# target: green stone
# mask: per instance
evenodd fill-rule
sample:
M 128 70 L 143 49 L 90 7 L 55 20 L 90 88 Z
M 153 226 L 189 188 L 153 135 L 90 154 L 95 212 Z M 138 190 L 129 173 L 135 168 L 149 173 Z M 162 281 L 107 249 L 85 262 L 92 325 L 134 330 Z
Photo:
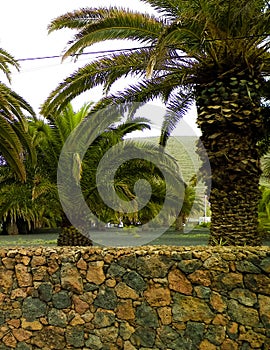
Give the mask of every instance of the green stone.
M 144 303 L 137 307 L 136 312 L 136 323 L 139 325 L 149 327 L 158 327 L 158 318 L 154 309 Z
M 55 293 L 52 298 L 52 302 L 54 307 L 58 309 L 63 309 L 67 308 L 71 306 L 71 299 L 69 295 L 69 292 L 65 291 L 60 291 L 59 293 Z
M 113 262 L 110 266 L 107 272 L 108 275 L 115 278 L 120 277 L 122 277 L 126 271 L 126 269 L 125 268 L 121 266 L 116 263 Z
M 91 334 L 89 334 L 88 338 L 85 343 L 85 346 L 90 349 L 95 350 L 99 350 L 103 348 L 102 342 L 101 342 L 99 337 L 95 335 Z
M 51 309 L 48 314 L 48 321 L 50 325 L 61 327 L 66 327 L 67 325 L 67 319 L 66 314 L 62 311 L 58 309 Z
M 97 311 L 93 320 L 93 322 L 96 326 L 97 328 L 101 328 L 110 326 L 114 323 L 115 319 L 115 315 L 112 313 L 111 312 Z
M 32 322 L 33 321 L 37 318 L 44 316 L 46 314 L 47 306 L 44 302 L 37 298 L 27 297 L 24 301 L 22 307 L 22 314 L 24 318 L 28 321 Z
M 185 337 L 189 339 L 191 339 L 192 343 L 194 346 L 194 348 L 198 346 L 201 341 L 203 340 L 204 336 L 204 332 L 205 326 L 203 323 L 195 322 L 187 322 L 187 325 L 185 333 Z
M 84 345 L 84 332 L 82 328 L 76 327 L 71 327 L 73 328 L 69 328 L 66 333 L 66 338 L 68 345 L 70 345 L 76 348 L 83 347 Z
M 138 273 L 134 271 L 131 271 L 129 272 L 123 276 L 123 281 L 129 286 L 137 292 L 139 293 L 146 289 L 147 287 L 147 285 L 144 280 Z
M 39 299 L 46 302 L 50 301 L 52 299 L 52 295 L 53 289 L 52 285 L 48 283 L 43 283 L 38 287 Z
M 27 344 L 24 342 L 19 342 L 17 345 L 16 350 L 32 350 L 32 346 Z
M 115 293 L 114 290 L 108 287 L 103 288 L 99 290 L 99 292 L 94 302 L 94 305 L 101 308 L 105 309 L 114 310 L 117 304 L 117 298 Z
M 139 344 L 140 346 L 149 347 L 153 347 L 154 343 L 155 343 L 156 333 L 152 328 L 144 327 L 138 327 L 135 332 L 131 337 L 131 342 L 134 344 Z

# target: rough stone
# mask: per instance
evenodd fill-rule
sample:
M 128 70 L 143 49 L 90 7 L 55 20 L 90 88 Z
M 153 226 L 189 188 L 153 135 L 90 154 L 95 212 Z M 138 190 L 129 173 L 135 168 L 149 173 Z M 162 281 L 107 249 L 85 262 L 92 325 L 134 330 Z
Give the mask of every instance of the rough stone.
M 146 327 L 158 327 L 158 318 L 156 313 L 154 309 L 149 306 L 145 303 L 142 303 L 141 305 L 137 307 L 136 312 L 136 320 L 137 324 Z
M 168 325 L 172 323 L 172 311 L 170 307 L 162 307 L 157 309 L 158 315 L 160 319 L 162 324 L 164 325 Z
M 238 261 L 235 263 L 236 267 L 237 270 L 241 272 L 250 273 L 256 273 L 256 274 L 261 272 L 262 271 L 251 262 L 246 260 L 242 261 Z
M 85 346 L 90 349 L 97 350 L 103 349 L 102 348 L 103 346 L 101 342 L 99 337 L 93 334 L 89 334 L 88 338 L 85 343 Z
M 72 300 L 74 304 L 75 311 L 80 314 L 80 315 L 85 313 L 89 308 L 89 304 L 81 299 L 79 296 L 75 295 L 74 295 L 72 299 Z
M 207 287 L 211 285 L 211 276 L 209 271 L 207 270 L 196 270 L 196 271 L 189 275 L 188 278 L 193 284 L 197 284 L 202 285 Z
M 94 318 L 92 322 L 95 324 L 96 328 L 101 328 L 108 327 L 114 324 L 115 320 L 115 316 L 113 312 L 111 311 L 106 310 L 102 310 L 98 309 L 95 314 Z
M 247 288 L 256 293 L 256 292 L 262 294 L 270 295 L 270 287 L 269 289 L 270 283 L 270 279 L 268 276 L 261 274 L 248 274 L 244 276 L 244 280 L 246 288 Z
M 74 292 L 80 294 L 83 292 L 83 283 L 82 278 L 78 271 L 78 269 L 71 264 L 67 263 L 62 266 L 61 271 L 61 284 L 63 289 L 66 289 Z
M 260 323 L 259 318 L 258 312 L 255 310 L 251 308 L 244 306 L 240 304 L 235 300 L 229 300 L 228 303 L 228 313 L 232 320 L 243 325 L 251 326 L 254 327 L 258 327 Z
M 118 330 L 116 327 L 112 326 L 109 327 L 97 329 L 94 330 L 95 334 L 96 335 L 98 336 L 103 344 L 108 342 L 113 344 L 116 342 L 118 335 Z
M 203 265 L 202 261 L 201 261 L 197 259 L 193 259 L 191 260 L 183 260 L 178 263 L 178 268 L 185 273 L 190 274 L 188 273 L 192 273 L 197 270 Z
M 57 328 L 50 326 L 46 327 L 45 327 L 35 335 L 32 339 L 32 344 L 37 346 L 37 347 L 42 349 L 61 350 L 66 348 L 64 335 L 62 333 L 60 328 Z
M 28 321 L 35 321 L 35 319 L 45 315 L 46 313 L 47 307 L 45 303 L 37 298 L 28 297 L 23 301 L 22 308 L 22 314 L 24 318 Z
M 237 288 L 230 293 L 230 297 L 233 299 L 235 299 L 241 303 L 242 304 L 248 306 L 252 306 L 257 303 L 257 297 L 255 293 L 248 291 L 250 290 Z
M 265 258 L 261 261 L 259 265 L 262 270 L 267 273 L 270 273 L 270 257 L 266 257 L 268 258 Z
M 2 338 L 2 342 L 7 346 L 10 348 L 16 348 L 17 342 L 17 341 L 13 334 L 11 333 L 10 333 L 6 335 Z
M 108 287 L 106 287 L 100 289 L 98 294 L 95 300 L 94 301 L 94 305 L 101 308 L 106 309 L 111 309 L 111 310 L 115 309 L 115 308 L 117 304 L 117 298 L 115 293 L 114 290 Z
M 103 270 L 104 262 L 102 261 L 95 261 L 97 262 L 93 262 L 89 263 L 89 266 L 87 272 L 86 278 L 88 282 L 91 282 L 98 285 L 102 284 L 105 280 L 105 275 Z
M 177 269 L 173 269 L 173 270 L 169 272 L 168 277 L 169 285 L 170 289 L 171 289 L 177 292 L 187 295 L 191 295 L 193 290 L 192 284 L 191 283 L 181 271 Z
M 13 282 L 14 276 L 13 271 L 7 269 L 1 266 L 0 267 L 0 291 L 2 291 L 5 293 L 7 293 L 11 288 L 13 284 Z
M 50 325 L 61 327 L 66 327 L 67 325 L 67 319 L 66 314 L 61 310 L 52 308 L 48 313 L 48 321 Z
M 121 300 L 123 301 L 119 301 L 116 311 L 117 317 L 122 320 L 131 320 L 135 319 L 135 314 L 134 309 L 132 304 L 132 300 Z
M 18 342 L 22 342 L 26 340 L 30 339 L 30 336 L 31 337 L 33 333 L 24 329 L 20 328 L 21 329 L 13 329 L 12 332 L 14 336 Z
M 161 285 L 150 285 L 148 289 L 144 292 L 144 295 L 148 303 L 152 306 L 165 306 L 170 305 L 171 301 L 171 297 L 169 288 L 160 286 Z
M 147 326 L 145 327 L 137 327 L 134 333 L 131 337 L 131 343 L 134 345 L 138 345 L 142 347 L 153 347 L 155 341 L 156 333 L 153 328 L 148 328 Z
M 124 339 L 122 340 L 126 340 L 130 339 L 131 335 L 135 332 L 135 328 L 132 326 L 127 322 L 124 322 L 120 324 L 119 335 Z
M 82 328 L 80 327 L 68 327 L 66 332 L 66 336 L 67 344 L 76 348 L 78 348 L 83 347 L 84 343 L 84 332 Z
M 18 283 L 19 287 L 28 287 L 33 285 L 33 281 L 32 276 L 29 272 L 28 274 L 28 267 L 22 264 L 17 264 L 15 267 L 15 273 Z
M 135 300 L 139 298 L 139 296 L 136 291 L 127 285 L 126 283 L 121 282 L 117 284 L 115 288 L 116 295 L 120 298 L 128 299 L 132 299 Z
M 270 329 L 270 297 L 262 295 L 259 295 L 259 311 L 260 317 L 266 329 Z
M 66 291 L 60 291 L 60 292 L 53 294 L 52 299 L 53 306 L 58 309 L 63 309 L 67 308 L 71 306 L 71 299 L 68 292 Z
M 263 349 L 262 348 L 263 344 L 265 343 L 265 339 L 266 337 L 262 334 L 256 333 L 252 330 L 248 330 L 247 332 L 240 334 L 239 339 L 239 340 L 246 341 L 250 344 L 251 348 Z
M 123 276 L 123 280 L 124 282 L 138 293 L 142 292 L 143 291 L 147 288 L 147 285 L 143 278 L 136 272 L 134 271 L 130 271 Z
M 216 325 L 209 325 L 207 332 L 205 336 L 210 342 L 210 343 L 215 345 L 218 346 L 222 344 L 225 339 L 225 328 L 224 326 Z
M 150 260 L 150 256 L 144 257 L 139 257 L 137 260 L 136 265 L 136 269 L 141 276 L 145 277 L 158 278 L 162 278 L 166 276 L 169 269 L 172 265 L 173 264 L 171 260 L 165 257 L 152 255 Z
M 39 295 L 39 299 L 43 301 L 48 302 L 52 299 L 53 289 L 52 285 L 49 283 L 43 283 L 39 285 L 38 290 Z
M 173 316 L 173 320 L 182 322 L 193 321 L 198 321 L 208 323 L 215 317 L 213 313 L 205 301 L 201 299 L 194 297 L 188 296 L 184 296 L 180 294 L 176 294 L 174 297 L 174 303 L 172 308 Z

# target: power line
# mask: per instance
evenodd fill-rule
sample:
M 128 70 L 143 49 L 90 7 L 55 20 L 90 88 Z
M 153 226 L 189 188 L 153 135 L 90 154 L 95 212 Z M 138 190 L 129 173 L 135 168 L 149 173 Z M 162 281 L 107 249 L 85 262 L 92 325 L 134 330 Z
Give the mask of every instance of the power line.
M 107 50 L 99 51 L 85 52 L 72 55 L 70 56 L 73 57 L 84 55 L 91 55 L 102 54 L 118 52 L 122 52 L 135 50 L 145 48 L 150 48 L 150 46 L 145 46 L 147 47 L 139 47 L 133 48 L 119 49 Z M 49 59 L 60 58 L 64 55 L 53 55 L 51 56 L 32 57 L 26 58 L 21 58 L 15 60 L 17 61 L 29 61 L 40 60 Z
M 144 49 L 154 47 L 152 46 L 143 46 L 145 47 L 140 47 L 121 49 L 105 50 L 88 52 L 76 53 L 78 54 L 71 55 L 71 57 L 75 57 L 83 55 L 92 55 L 103 54 L 119 52 L 131 51 L 133 50 Z M 270 36 L 270 32 L 265 34 L 255 35 L 244 36 L 234 37 L 221 38 L 205 39 L 204 42 L 224 41 L 235 40 L 251 39 Z M 60 58 L 64 55 L 53 55 L 51 56 L 32 57 L 26 58 L 21 58 L 17 59 L 18 62 L 27 61 L 42 60 L 49 59 Z

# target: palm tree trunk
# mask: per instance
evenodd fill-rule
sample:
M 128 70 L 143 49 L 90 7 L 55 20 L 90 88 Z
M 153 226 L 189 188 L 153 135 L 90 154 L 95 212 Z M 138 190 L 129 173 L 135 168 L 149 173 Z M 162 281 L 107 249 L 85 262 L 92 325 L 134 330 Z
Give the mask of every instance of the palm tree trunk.
M 258 142 L 261 137 L 262 122 L 260 115 L 260 103 L 258 91 L 260 85 L 258 81 L 251 76 L 240 74 L 224 78 L 217 78 L 209 84 L 201 85 L 197 90 L 198 123 L 202 131 L 201 141 L 207 153 L 211 170 L 211 175 L 207 172 L 206 161 L 203 157 L 202 147 L 199 152 L 203 161 L 202 171 L 206 177 L 206 183 L 211 189 L 210 199 L 212 215 L 209 244 L 244 245 L 256 246 L 261 244 L 261 238 L 258 232 L 258 203 L 260 198 L 259 181 L 261 175 Z

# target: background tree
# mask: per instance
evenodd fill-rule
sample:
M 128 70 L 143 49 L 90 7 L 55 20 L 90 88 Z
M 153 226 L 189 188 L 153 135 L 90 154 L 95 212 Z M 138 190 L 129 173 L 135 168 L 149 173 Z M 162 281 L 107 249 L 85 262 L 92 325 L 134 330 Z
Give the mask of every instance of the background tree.
M 208 186 L 212 185 L 210 197 L 212 216 L 210 244 L 214 244 L 222 239 L 230 245 L 261 245 L 261 239 L 258 233 L 258 214 L 260 166 L 260 150 L 258 144 L 265 137 L 264 128 L 264 119 L 261 112 L 261 100 L 270 70 L 269 39 L 270 26 L 268 1 L 252 0 L 245 2 L 241 0 L 180 1 L 162 0 L 143 0 L 156 10 L 157 16 L 150 15 L 114 7 L 108 8 L 87 8 L 68 13 L 53 20 L 49 27 L 49 32 L 65 28 L 70 28 L 76 31 L 63 57 L 80 54 L 86 48 L 98 42 L 115 39 L 130 39 L 140 44 L 141 48 L 111 54 L 88 64 L 64 80 L 50 95 L 44 104 L 42 112 L 47 115 L 61 109 L 77 95 L 98 85 L 103 85 L 107 96 L 97 105 L 97 110 L 112 103 L 146 102 L 159 96 L 166 104 L 168 111 L 164 121 L 161 143 L 165 144 L 168 137 L 177 123 L 195 100 L 198 114 L 197 122 L 202 132 L 201 141 L 208 154 L 207 160 L 201 153 L 203 162 L 202 173 Z M 140 81 L 118 93 L 108 95 L 110 89 L 114 82 L 123 77 L 133 75 L 140 77 Z M 206 166 L 209 160 L 212 174 Z
M 35 113 L 29 104 L 20 96 L 0 80 L 0 149 L 1 163 L 5 164 L 6 161 L 20 180 L 25 181 L 26 179 L 26 173 L 24 165 L 24 155 L 25 151 L 29 153 L 34 161 L 35 157 L 31 143 L 31 139 L 28 137 L 27 130 L 27 124 L 25 115 L 34 117 Z M 10 66 L 19 69 L 19 65 L 15 59 L 7 52 L 3 49 L 0 48 L 0 69 L 10 84 L 11 75 Z

